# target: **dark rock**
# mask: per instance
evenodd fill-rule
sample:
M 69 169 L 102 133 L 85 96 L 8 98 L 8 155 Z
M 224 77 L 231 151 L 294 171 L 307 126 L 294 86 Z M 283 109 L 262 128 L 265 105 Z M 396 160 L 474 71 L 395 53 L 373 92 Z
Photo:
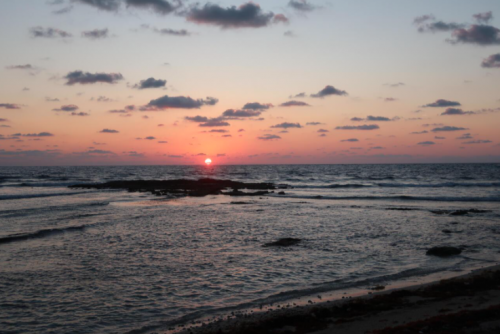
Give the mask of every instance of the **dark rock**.
M 235 205 L 246 205 L 251 204 L 253 203 L 247 202 L 242 202 L 244 201 L 237 202 L 239 201 L 232 201 L 234 202 L 230 202 L 230 204 Z
M 278 191 L 278 195 L 285 195 L 285 192 L 284 191 L 280 191 L 279 193 Z
M 442 230 L 443 233 L 447 233 L 448 234 L 452 233 L 452 231 L 447 229 Z
M 276 241 L 269 243 L 264 244 L 263 247 L 286 247 L 295 245 L 301 242 L 301 239 L 291 238 L 283 238 Z
M 488 210 L 470 209 L 468 210 L 431 210 L 430 212 L 435 214 L 442 215 L 446 214 L 452 216 L 461 216 L 469 214 L 478 214 L 492 212 Z
M 393 211 L 413 211 L 418 210 L 420 209 L 412 208 L 386 208 L 386 210 Z
M 276 189 L 275 185 L 271 183 L 247 183 L 228 180 L 220 180 L 206 178 L 195 180 L 175 179 L 177 180 L 146 180 L 124 181 L 114 181 L 97 184 L 80 184 L 69 186 L 69 188 L 92 189 L 122 189 L 131 192 L 149 192 L 158 196 L 165 195 L 174 195 L 179 197 L 184 196 L 191 196 L 200 197 L 210 195 L 228 194 L 234 196 L 259 196 L 267 194 L 269 189 Z M 239 189 L 262 190 L 254 193 L 244 193 Z M 232 189 L 232 192 L 224 193 L 221 190 Z
M 447 257 L 461 254 L 462 250 L 460 248 L 447 246 L 435 246 L 437 247 L 433 247 L 426 252 L 426 255 L 429 255 L 441 257 Z

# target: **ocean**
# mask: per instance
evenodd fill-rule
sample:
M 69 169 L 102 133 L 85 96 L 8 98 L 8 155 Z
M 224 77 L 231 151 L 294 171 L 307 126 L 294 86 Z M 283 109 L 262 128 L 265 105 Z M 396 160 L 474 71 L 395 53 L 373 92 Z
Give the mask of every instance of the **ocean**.
M 189 166 L 51 167 L 0 167 L 0 333 L 145 333 L 155 329 L 159 331 L 209 315 L 290 300 L 309 295 L 427 275 L 432 273 L 465 271 L 469 268 L 497 263 L 500 259 L 500 164 L 424 164 L 420 165 L 299 165 Z M 147 193 L 107 190 L 69 189 L 69 185 L 125 180 L 201 179 L 208 178 L 250 182 L 271 182 L 283 188 L 284 194 L 273 193 L 268 196 L 237 198 L 221 195 L 172 199 Z M 443 245 L 462 247 L 462 254 L 447 258 L 427 256 L 426 249 Z M 298 245 L 280 248 L 261 246 L 266 243 L 288 237 L 302 239 Z

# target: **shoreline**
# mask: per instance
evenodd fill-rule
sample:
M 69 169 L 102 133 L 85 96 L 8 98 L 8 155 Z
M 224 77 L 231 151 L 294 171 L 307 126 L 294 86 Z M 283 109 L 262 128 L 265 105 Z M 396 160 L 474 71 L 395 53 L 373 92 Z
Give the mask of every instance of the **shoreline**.
M 375 291 L 381 286 L 372 286 L 371 289 L 358 287 L 333 291 L 316 296 L 309 295 L 279 303 L 275 303 L 261 309 L 246 309 L 242 311 L 226 312 L 189 321 L 189 325 L 183 324 L 173 326 L 168 329 L 148 331 L 148 333 L 163 334 L 203 334 L 236 333 L 246 334 L 255 333 L 316 333 L 320 334 L 339 333 L 362 333 L 384 329 L 389 333 L 398 333 L 398 329 L 394 332 L 386 327 L 403 326 L 416 322 L 416 326 L 439 319 L 446 321 L 443 317 L 451 317 L 458 312 L 488 312 L 485 308 L 498 305 L 500 313 L 500 263 L 491 266 L 479 265 L 472 268 L 463 269 L 461 273 L 449 271 L 443 271 L 419 277 L 410 277 L 387 284 L 382 291 Z M 494 329 L 500 328 L 500 316 L 498 324 L 494 323 Z M 477 286 L 476 281 L 483 281 L 483 286 Z M 493 275 L 494 281 L 488 278 Z M 432 331 L 426 333 L 441 333 Z

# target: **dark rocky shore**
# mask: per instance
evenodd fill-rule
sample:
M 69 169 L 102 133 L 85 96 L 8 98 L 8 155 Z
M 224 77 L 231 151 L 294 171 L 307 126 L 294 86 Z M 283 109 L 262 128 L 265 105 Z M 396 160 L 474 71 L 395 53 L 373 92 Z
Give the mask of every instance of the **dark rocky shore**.
M 210 195 L 250 196 L 260 196 L 268 194 L 277 187 L 271 183 L 247 183 L 228 180 L 221 180 L 206 178 L 196 180 L 177 179 L 173 180 L 144 180 L 122 181 L 113 181 L 104 183 L 88 184 L 77 184 L 68 187 L 75 189 L 119 189 L 126 190 L 130 192 L 148 192 L 158 196 L 168 195 L 177 197 L 188 196 L 194 196 L 198 197 Z M 255 192 L 245 192 L 241 190 L 259 190 Z

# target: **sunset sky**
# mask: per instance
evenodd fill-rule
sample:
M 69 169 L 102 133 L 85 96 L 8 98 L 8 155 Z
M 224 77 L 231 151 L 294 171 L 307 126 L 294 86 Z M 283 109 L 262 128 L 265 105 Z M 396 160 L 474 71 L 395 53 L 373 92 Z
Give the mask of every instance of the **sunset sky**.
M 500 4 L 498 0 L 358 0 L 271 0 L 256 2 L 224 0 L 209 3 L 181 0 L 0 0 L 0 165 L 54 165 L 199 164 L 209 157 L 216 164 L 481 162 L 500 162 Z

